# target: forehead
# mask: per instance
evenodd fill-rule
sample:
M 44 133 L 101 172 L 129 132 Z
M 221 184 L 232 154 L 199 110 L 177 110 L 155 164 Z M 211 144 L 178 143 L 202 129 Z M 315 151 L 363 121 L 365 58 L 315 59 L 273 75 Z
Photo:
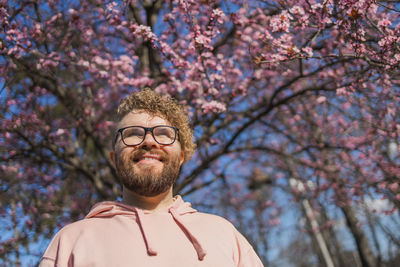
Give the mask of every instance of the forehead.
M 130 126 L 134 125 L 148 127 L 152 127 L 158 125 L 170 125 L 170 124 L 167 120 L 163 118 L 161 114 L 152 114 L 146 111 L 142 110 L 133 110 L 124 116 L 120 122 L 118 124 L 119 128 L 122 128 L 126 126 Z

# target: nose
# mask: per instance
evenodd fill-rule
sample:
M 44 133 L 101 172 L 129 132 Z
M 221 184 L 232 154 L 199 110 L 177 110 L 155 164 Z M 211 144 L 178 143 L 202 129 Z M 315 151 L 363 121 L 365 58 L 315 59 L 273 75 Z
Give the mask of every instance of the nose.
M 149 147 L 150 148 L 158 147 L 159 145 L 155 140 L 151 132 L 149 131 L 145 134 L 144 139 L 142 143 L 141 146 L 143 148 Z

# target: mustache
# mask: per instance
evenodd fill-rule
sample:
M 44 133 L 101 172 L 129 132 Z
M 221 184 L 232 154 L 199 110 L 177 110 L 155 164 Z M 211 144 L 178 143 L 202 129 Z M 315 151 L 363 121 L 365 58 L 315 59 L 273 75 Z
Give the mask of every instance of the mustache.
M 167 156 L 166 158 L 166 153 L 161 150 L 155 149 L 153 149 L 149 150 L 140 148 L 136 150 L 130 155 L 130 159 L 132 160 L 136 160 L 146 154 L 150 154 L 159 156 L 163 161 L 165 161 L 169 158 Z

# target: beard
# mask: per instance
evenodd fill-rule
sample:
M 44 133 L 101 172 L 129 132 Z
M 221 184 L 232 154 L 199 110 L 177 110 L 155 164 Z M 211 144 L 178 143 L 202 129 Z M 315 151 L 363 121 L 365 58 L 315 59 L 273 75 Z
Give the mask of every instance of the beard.
M 181 167 L 179 157 L 178 155 L 169 157 L 164 156 L 161 152 L 144 150 L 145 149 L 139 149 L 131 155 L 122 155 L 116 157 L 116 167 L 117 173 L 123 186 L 141 196 L 152 197 L 165 192 L 176 182 L 179 176 Z M 136 168 L 141 170 L 135 171 L 135 159 L 138 155 L 146 153 L 146 152 L 161 155 L 163 160 L 163 169 L 157 173 L 154 166 L 141 166 Z

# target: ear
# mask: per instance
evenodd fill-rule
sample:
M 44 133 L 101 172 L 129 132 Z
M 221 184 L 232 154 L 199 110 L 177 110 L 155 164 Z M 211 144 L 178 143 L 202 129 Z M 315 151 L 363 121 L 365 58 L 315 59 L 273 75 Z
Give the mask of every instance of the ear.
M 115 151 L 113 150 L 111 151 L 110 151 L 109 155 L 111 160 L 115 166 Z
M 181 151 L 181 154 L 180 165 L 182 165 L 184 161 L 184 151 Z

